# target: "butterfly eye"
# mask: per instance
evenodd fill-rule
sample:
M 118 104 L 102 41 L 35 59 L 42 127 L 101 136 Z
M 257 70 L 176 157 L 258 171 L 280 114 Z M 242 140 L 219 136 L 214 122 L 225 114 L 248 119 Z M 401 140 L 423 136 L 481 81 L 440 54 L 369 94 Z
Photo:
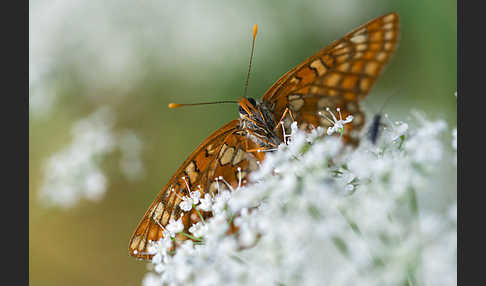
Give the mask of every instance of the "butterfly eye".
M 248 101 L 254 106 L 256 106 L 256 102 L 255 99 L 251 98 L 248 98 Z
M 239 107 L 239 113 L 245 115 L 248 113 L 240 106 Z

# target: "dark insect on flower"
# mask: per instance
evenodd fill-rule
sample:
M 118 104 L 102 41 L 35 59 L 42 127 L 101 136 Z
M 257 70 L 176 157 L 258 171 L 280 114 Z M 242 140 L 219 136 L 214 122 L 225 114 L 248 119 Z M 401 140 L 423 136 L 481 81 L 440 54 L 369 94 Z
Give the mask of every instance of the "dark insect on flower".
M 382 125 L 381 121 L 382 115 L 379 113 L 378 113 L 374 115 L 371 126 L 370 127 L 368 132 L 369 140 L 375 145 L 380 133 L 380 128 Z

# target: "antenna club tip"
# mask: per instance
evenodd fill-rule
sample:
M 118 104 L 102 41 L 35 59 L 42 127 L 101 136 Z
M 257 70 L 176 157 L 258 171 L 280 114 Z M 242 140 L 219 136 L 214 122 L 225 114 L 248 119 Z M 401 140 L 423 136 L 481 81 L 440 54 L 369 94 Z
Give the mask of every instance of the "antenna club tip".
M 253 37 L 256 37 L 258 30 L 258 26 L 256 23 L 253 27 Z
M 173 108 L 177 108 L 181 106 L 181 104 L 173 103 L 169 103 L 168 106 L 168 108 L 173 109 Z

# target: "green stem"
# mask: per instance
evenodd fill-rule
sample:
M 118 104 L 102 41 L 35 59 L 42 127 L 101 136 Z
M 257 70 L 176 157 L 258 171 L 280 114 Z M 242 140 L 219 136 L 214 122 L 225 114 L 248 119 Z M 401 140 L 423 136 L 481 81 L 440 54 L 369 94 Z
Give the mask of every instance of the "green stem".
M 203 239 L 199 238 L 196 237 L 191 235 L 184 232 L 179 232 L 183 235 L 191 239 L 199 242 L 203 242 Z
M 230 224 L 228 225 L 231 225 L 232 221 L 236 215 L 234 214 L 233 214 L 230 219 L 228 223 Z
M 203 223 L 204 225 L 205 223 L 205 221 L 203 217 L 197 207 L 193 204 L 193 207 L 196 211 L 200 218 Z

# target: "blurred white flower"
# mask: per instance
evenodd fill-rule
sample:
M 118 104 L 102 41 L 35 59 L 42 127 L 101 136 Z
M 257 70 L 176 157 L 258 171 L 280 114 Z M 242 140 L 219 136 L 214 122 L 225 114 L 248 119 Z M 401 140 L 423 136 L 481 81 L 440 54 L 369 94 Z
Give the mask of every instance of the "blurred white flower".
M 224 190 L 219 195 L 214 198 L 214 202 L 212 206 L 212 211 L 214 214 L 218 214 L 222 213 L 227 203 L 231 197 L 231 193 L 229 191 L 225 190 Z
M 105 175 L 104 177 L 102 173 L 94 171 L 86 175 L 84 188 L 87 199 L 94 200 L 96 201 L 101 199 L 105 191 L 106 187 L 106 180 Z
M 47 161 L 44 170 L 44 182 L 40 190 L 40 195 L 45 203 L 67 207 L 71 207 L 83 197 L 96 201 L 101 198 L 106 188 L 107 180 L 100 168 L 100 157 L 111 152 L 115 147 L 115 135 L 112 131 L 114 120 L 112 111 L 106 108 L 101 108 L 86 118 L 79 121 L 72 127 L 73 142 L 69 147 L 51 156 Z
M 163 281 L 163 279 L 154 273 L 149 273 L 143 278 L 142 285 L 145 286 L 158 286 L 162 285 Z
M 196 237 L 200 237 L 205 234 L 208 228 L 207 225 L 202 222 L 199 222 L 193 225 L 189 228 L 189 232 L 191 233 Z
M 142 178 L 144 174 L 143 164 L 141 160 L 142 142 L 138 136 L 131 130 L 122 132 L 119 136 L 119 146 L 122 156 L 120 160 L 120 168 L 123 173 L 128 179 L 133 180 L 138 180 Z
M 389 120 L 390 124 L 391 125 L 389 125 L 391 129 L 389 135 L 389 136 L 391 139 L 391 141 L 395 141 L 399 140 L 402 136 L 405 136 L 409 128 L 408 124 L 404 122 L 398 121 L 397 121 L 393 123 L 388 118 L 388 114 L 385 114 L 385 118 Z
M 121 151 L 121 169 L 128 179 L 133 179 L 141 173 L 140 149 L 140 141 L 132 131 L 126 131 L 120 136 L 114 129 L 114 114 L 112 110 L 106 107 L 101 107 L 95 112 L 73 124 L 71 132 L 73 137 L 71 145 L 56 153 L 46 160 L 44 167 L 44 179 L 38 195 L 47 206 L 60 206 L 66 208 L 72 207 L 83 198 L 93 201 L 98 201 L 103 198 L 108 186 L 109 181 L 101 168 L 101 164 L 104 158 L 119 147 Z M 126 169 L 133 163 L 138 171 L 126 173 Z M 135 147 L 125 141 L 138 141 Z M 129 147 L 134 147 L 135 152 Z
M 416 130 L 414 136 L 410 138 L 405 142 L 404 147 L 415 158 L 412 158 L 420 162 L 427 161 L 436 161 L 440 159 L 442 155 L 442 144 L 438 137 L 439 134 L 445 130 L 447 126 L 444 120 L 440 120 L 431 122 L 427 120 L 423 114 L 418 112 L 414 112 L 413 114 L 415 118 L 422 127 Z M 425 140 L 425 138 L 433 138 L 433 140 Z

